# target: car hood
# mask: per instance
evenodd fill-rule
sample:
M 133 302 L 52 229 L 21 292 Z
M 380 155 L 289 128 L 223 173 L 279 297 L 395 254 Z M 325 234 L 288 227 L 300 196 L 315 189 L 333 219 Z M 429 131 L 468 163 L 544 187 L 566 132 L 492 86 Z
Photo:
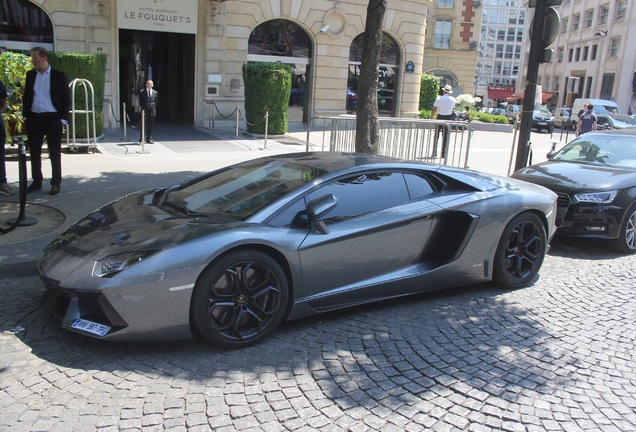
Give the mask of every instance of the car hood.
M 636 183 L 636 172 L 632 169 L 620 168 L 603 165 L 584 164 L 554 161 L 548 161 L 521 169 L 512 174 L 512 177 L 540 185 L 556 191 L 571 192 L 619 189 L 632 186 Z
M 156 191 L 145 191 L 123 197 L 96 210 L 68 228 L 44 249 L 45 256 L 61 249 L 68 254 L 87 259 L 99 259 L 107 255 L 131 251 L 148 250 L 161 250 L 217 232 L 248 225 L 244 222 L 228 221 L 216 221 L 206 217 L 189 216 L 167 211 L 151 203 Z

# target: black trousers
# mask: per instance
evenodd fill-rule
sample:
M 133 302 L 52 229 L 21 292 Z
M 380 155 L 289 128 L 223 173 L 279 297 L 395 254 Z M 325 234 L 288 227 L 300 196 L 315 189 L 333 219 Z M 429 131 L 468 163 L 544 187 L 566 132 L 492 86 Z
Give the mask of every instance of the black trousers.
M 31 174 L 34 184 L 42 184 L 43 180 L 41 155 L 44 138 L 46 135 L 47 145 L 52 170 L 51 185 L 58 185 L 62 182 L 61 165 L 61 150 L 63 125 L 59 114 L 39 114 L 31 113 L 26 120 L 26 126 L 31 167 Z
M 443 141 L 442 148 L 441 157 L 445 157 L 449 144 L 449 127 L 440 125 L 436 129 L 436 131 L 434 143 L 433 156 L 437 156 L 438 139 L 441 131 L 443 137 Z M 452 121 L 456 119 L 453 113 L 449 115 L 438 115 L 437 118 L 439 120 L 448 120 Z

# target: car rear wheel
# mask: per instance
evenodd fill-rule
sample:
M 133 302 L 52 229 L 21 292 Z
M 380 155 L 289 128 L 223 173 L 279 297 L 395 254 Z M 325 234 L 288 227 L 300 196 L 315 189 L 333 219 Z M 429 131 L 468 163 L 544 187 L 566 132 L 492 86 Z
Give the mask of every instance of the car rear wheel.
M 493 280 L 498 283 L 507 287 L 516 288 L 526 286 L 536 276 L 543 262 L 545 255 L 547 238 L 544 226 L 537 215 L 530 213 L 522 213 L 511 220 L 504 230 L 496 251 L 493 272 Z
M 621 226 L 619 237 L 613 241 L 613 248 L 619 252 L 627 254 L 631 254 L 636 252 L 636 204 L 633 204 L 626 213 L 626 216 Z
M 192 299 L 191 312 L 194 325 L 201 335 L 214 344 L 222 348 L 233 349 L 249 346 L 257 343 L 272 333 L 283 318 L 285 313 L 289 294 L 287 279 L 281 266 L 271 257 L 263 252 L 251 250 L 231 253 L 221 258 L 206 269 L 195 286 Z

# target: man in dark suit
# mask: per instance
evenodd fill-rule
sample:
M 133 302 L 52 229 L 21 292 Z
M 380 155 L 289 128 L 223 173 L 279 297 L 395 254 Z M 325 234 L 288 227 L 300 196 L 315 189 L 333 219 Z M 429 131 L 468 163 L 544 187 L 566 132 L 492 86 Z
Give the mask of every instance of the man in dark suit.
M 43 141 L 46 135 L 52 170 L 50 195 L 55 195 L 59 193 L 62 179 L 61 168 L 61 149 L 63 125 L 68 125 L 70 100 L 67 76 L 61 71 L 50 67 L 48 60 L 48 51 L 42 47 L 35 47 L 30 50 L 34 69 L 27 72 L 23 101 L 23 115 L 25 119 L 30 157 L 33 182 L 28 187 L 26 192 L 30 193 L 42 189 L 43 179 L 41 157 Z
M 153 80 L 147 80 L 146 84 L 146 88 L 141 91 L 139 96 L 140 106 L 145 114 L 145 121 L 144 126 L 147 143 L 153 143 L 152 137 L 155 117 L 156 117 L 157 93 L 153 88 Z M 139 143 L 143 143 L 143 132 L 140 125 L 140 136 Z

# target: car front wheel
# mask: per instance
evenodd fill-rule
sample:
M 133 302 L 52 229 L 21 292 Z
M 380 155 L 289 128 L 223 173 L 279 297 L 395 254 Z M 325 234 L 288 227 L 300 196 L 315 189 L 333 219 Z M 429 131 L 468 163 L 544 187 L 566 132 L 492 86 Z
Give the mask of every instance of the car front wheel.
M 634 204 L 628 209 L 620 230 L 619 237 L 613 240 L 613 246 L 616 251 L 626 254 L 631 254 L 636 252 L 636 204 Z
M 546 249 L 547 238 L 544 226 L 538 216 L 532 213 L 522 213 L 511 220 L 503 231 L 495 256 L 493 272 L 493 278 L 495 282 L 510 288 L 518 288 L 528 285 L 537 274 L 544 260 Z
M 222 348 L 231 349 L 241 348 L 256 344 L 271 334 L 284 317 L 289 295 L 287 279 L 281 266 L 271 257 L 263 252 L 250 250 L 231 253 L 222 257 L 205 270 L 196 284 L 193 293 L 191 307 L 191 316 L 196 330 L 209 341 Z

